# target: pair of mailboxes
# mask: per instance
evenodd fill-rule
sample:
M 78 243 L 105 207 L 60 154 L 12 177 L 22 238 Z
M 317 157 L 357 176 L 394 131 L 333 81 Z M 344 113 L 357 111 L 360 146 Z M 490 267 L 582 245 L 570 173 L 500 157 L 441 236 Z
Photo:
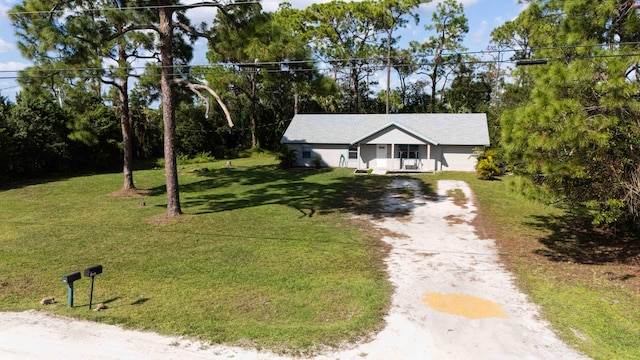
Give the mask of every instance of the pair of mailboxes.
M 94 276 L 102 273 L 102 265 L 95 265 L 84 270 L 84 277 L 94 277 Z M 72 273 L 62 276 L 62 282 L 67 284 L 71 284 L 75 281 L 80 279 L 81 278 L 81 274 L 79 271 L 77 272 Z
M 68 284 L 68 306 L 73 308 L 73 298 L 74 288 L 73 283 L 81 278 L 81 273 L 78 271 L 62 276 L 62 282 Z M 84 270 L 84 277 L 91 278 L 91 285 L 89 305 L 89 310 L 92 307 L 94 282 L 95 276 L 102 273 L 102 265 L 95 265 Z

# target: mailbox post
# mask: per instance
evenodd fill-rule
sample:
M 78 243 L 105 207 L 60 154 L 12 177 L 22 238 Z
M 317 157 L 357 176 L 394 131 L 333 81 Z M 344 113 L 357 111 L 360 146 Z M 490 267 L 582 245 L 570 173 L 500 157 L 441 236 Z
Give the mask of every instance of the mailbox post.
M 67 284 L 68 286 L 68 307 L 73 307 L 74 291 L 74 281 L 78 280 L 81 278 L 81 274 L 78 270 L 78 272 L 69 273 L 69 274 L 62 276 L 62 282 Z
M 93 308 L 92 307 L 92 301 L 94 284 L 95 276 L 102 273 L 102 265 L 95 265 L 84 270 L 84 276 L 86 277 L 90 277 L 91 279 L 90 299 L 89 304 L 89 309 Z

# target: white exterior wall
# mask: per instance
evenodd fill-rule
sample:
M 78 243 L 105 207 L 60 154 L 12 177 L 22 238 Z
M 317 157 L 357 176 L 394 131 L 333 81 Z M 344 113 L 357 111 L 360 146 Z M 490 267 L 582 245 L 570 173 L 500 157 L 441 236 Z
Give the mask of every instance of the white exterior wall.
M 348 158 L 348 147 L 341 145 L 324 145 L 313 147 L 312 155 L 312 159 L 317 156 L 321 157 L 323 166 L 338 167 L 346 167 L 347 162 Z
M 376 144 L 372 145 L 360 145 L 360 164 L 359 169 L 375 169 L 376 161 Z
M 297 166 L 308 167 L 314 167 L 313 161 L 315 157 L 319 156 L 322 162 L 322 166 L 337 167 L 357 167 L 357 162 L 352 162 L 352 166 L 348 166 L 348 146 L 344 145 L 337 145 L 313 144 L 309 145 L 297 144 L 288 144 L 289 150 L 297 150 L 297 161 L 296 159 Z M 303 151 L 308 148 L 311 152 L 310 158 L 303 158 Z
M 415 144 L 408 141 L 403 143 L 409 138 L 400 138 L 396 136 L 407 133 L 399 131 L 392 131 L 385 134 L 394 139 L 386 138 L 386 140 L 400 141 L 396 143 L 379 142 L 381 138 L 371 139 L 368 144 L 361 143 L 360 148 L 359 159 L 348 160 L 348 145 L 326 145 L 314 144 L 310 145 L 294 144 L 288 144 L 289 150 L 297 150 L 297 166 L 308 167 L 313 167 L 313 158 L 320 155 L 322 166 L 367 169 L 377 169 L 376 150 L 378 144 L 387 144 L 387 155 L 389 159 L 387 170 L 400 170 L 400 160 L 398 156 L 398 144 Z M 452 145 L 438 146 L 421 143 L 420 148 L 419 171 L 475 171 L 477 160 L 472 154 L 477 146 L 462 146 Z M 304 148 L 311 149 L 311 158 L 303 160 L 302 155 Z M 411 137 L 414 141 L 418 139 Z
M 473 156 L 474 152 L 473 149 L 478 146 L 465 146 L 447 145 L 441 147 L 441 159 L 440 157 L 441 166 L 440 170 L 459 171 L 475 171 L 475 167 L 477 162 L 477 158 Z

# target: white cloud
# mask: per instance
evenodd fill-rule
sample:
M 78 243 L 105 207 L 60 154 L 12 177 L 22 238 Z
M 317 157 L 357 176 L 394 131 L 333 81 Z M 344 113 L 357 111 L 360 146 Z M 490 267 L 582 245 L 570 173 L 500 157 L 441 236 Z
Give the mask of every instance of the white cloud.
M 30 66 L 30 64 L 26 63 L 12 61 L 4 63 L 0 63 L 0 71 L 7 72 L 11 72 L 16 71 L 16 72 Z
M 0 39 L 0 53 L 12 51 L 15 49 L 15 46 L 1 38 Z
M 289 2 L 293 8 L 298 9 L 304 9 L 315 3 L 325 3 L 331 0 L 291 0 L 287 2 Z M 269 12 L 273 12 L 277 11 L 279 6 L 283 1 L 279 0 L 263 0 L 261 3 L 264 11 Z
M 14 1 L 7 1 L 4 0 L 0 1 L 0 14 L 1 14 L 6 17 L 6 15 L 9 10 L 16 2 Z
M 212 24 L 217 12 L 217 8 L 213 7 L 201 7 L 187 10 L 185 14 L 191 21 L 191 25 L 199 25 L 203 22 L 210 25 Z
M 436 9 L 437 5 L 445 1 L 443 0 L 436 0 L 425 4 L 421 4 L 420 8 L 425 11 L 432 12 Z M 459 1 L 457 2 L 462 4 L 464 9 L 479 2 L 481 0 L 457 0 Z
M 471 39 L 472 43 L 478 45 L 485 44 L 487 41 L 487 31 L 489 27 L 489 26 L 488 22 L 483 20 L 481 23 L 480 28 L 471 34 Z

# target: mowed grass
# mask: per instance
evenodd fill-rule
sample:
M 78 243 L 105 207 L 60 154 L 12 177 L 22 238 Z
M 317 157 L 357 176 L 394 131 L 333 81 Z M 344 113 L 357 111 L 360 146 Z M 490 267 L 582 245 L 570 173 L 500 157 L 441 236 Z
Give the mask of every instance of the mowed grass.
M 306 169 L 283 171 L 274 166 L 271 156 L 234 160 L 232 169 L 220 162 L 180 167 L 181 197 L 185 216 L 176 221 L 165 222 L 159 217 L 165 209 L 164 170 L 136 171 L 135 178 L 138 188 L 152 190 L 150 195 L 137 198 L 112 197 L 121 184 L 121 174 L 85 176 L 9 187 L 0 192 L 0 311 L 44 308 L 37 302 L 44 296 L 55 296 L 59 303 L 45 307 L 46 311 L 169 334 L 191 336 L 218 343 L 253 346 L 291 353 L 312 351 L 317 344 L 335 345 L 364 336 L 381 327 L 391 291 L 382 262 L 387 249 L 367 222 L 351 219 L 354 214 L 377 214 L 377 201 L 393 177 L 356 176 L 350 170 Z M 495 239 L 501 256 L 507 267 L 515 273 L 518 284 L 542 309 L 544 316 L 565 341 L 594 359 L 640 359 L 640 258 L 637 245 L 620 246 L 620 239 L 596 238 L 593 233 L 572 233 L 570 215 L 564 210 L 517 197 L 508 191 L 508 176 L 496 181 L 479 181 L 471 174 L 443 173 L 420 176 L 425 194 L 432 196 L 438 179 L 466 180 L 471 186 L 478 206 L 477 230 L 485 237 Z M 105 272 L 96 277 L 94 303 L 104 302 L 110 309 L 98 312 L 88 311 L 90 281 L 83 278 L 76 283 L 75 308 L 66 307 L 66 286 L 59 281 L 63 274 L 101 263 Z
M 552 323 L 553 327 L 567 343 L 594 359 L 640 359 L 640 265 L 639 238 L 626 239 L 623 233 L 602 235 L 595 231 L 576 231 L 575 219 L 566 211 L 557 207 L 525 199 L 509 191 L 509 175 L 495 181 L 480 181 L 471 174 L 446 173 L 424 178 L 426 182 L 435 183 L 438 179 L 450 178 L 468 181 L 473 191 L 478 207 L 477 229 L 484 237 L 496 240 L 501 257 L 509 269 L 515 273 L 519 287 L 530 296 L 531 300 L 541 306 L 543 316 Z
M 215 343 L 264 347 L 280 352 L 307 352 L 319 345 L 332 345 L 366 336 L 382 326 L 382 318 L 388 307 L 392 288 L 388 281 L 383 262 L 387 249 L 366 221 L 354 219 L 353 215 L 375 213 L 389 178 L 353 175 L 352 170 L 304 169 L 285 171 L 278 169 L 271 155 L 233 161 L 233 167 L 228 168 L 221 162 L 180 167 L 181 201 L 185 215 L 176 220 L 164 221 L 161 216 L 165 212 L 164 173 L 163 169 L 136 171 L 134 177 L 137 188 L 151 190 L 149 195 L 132 198 L 113 196 L 122 184 L 122 174 L 83 176 L 8 187 L 0 191 L 0 311 L 15 311 L 44 308 L 38 303 L 42 297 L 54 296 L 59 303 L 45 307 L 49 312 L 167 334 L 190 336 Z M 104 303 L 109 309 L 97 312 L 88 310 L 90 280 L 83 278 L 75 283 L 75 307 L 67 308 L 67 286 L 61 282 L 61 276 L 96 264 L 103 265 L 104 272 L 96 277 L 93 303 Z

